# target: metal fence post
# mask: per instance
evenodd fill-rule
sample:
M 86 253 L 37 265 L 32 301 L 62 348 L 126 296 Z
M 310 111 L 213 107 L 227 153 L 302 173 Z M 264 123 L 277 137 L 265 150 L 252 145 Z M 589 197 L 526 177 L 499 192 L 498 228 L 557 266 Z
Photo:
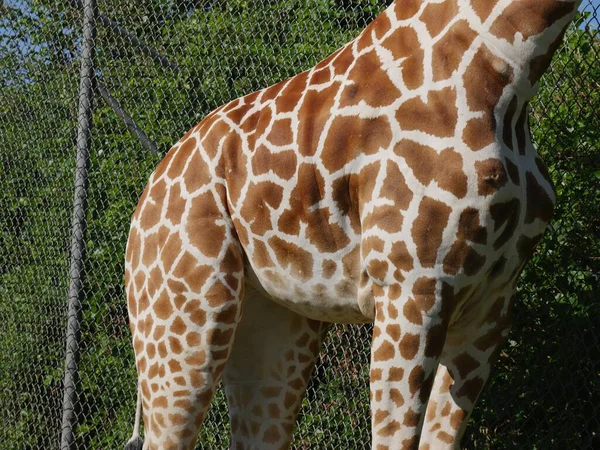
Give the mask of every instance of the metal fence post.
M 68 318 L 66 338 L 66 349 L 64 383 L 63 410 L 61 433 L 61 450 L 72 450 L 74 442 L 75 407 L 77 402 L 77 391 L 80 335 L 81 305 L 85 248 L 86 217 L 87 205 L 89 156 L 91 137 L 92 114 L 95 41 L 96 0 L 85 0 L 83 7 L 84 22 L 83 26 L 82 63 L 81 61 L 78 118 L 78 127 L 75 184 L 72 223 L 72 232 L 70 270 L 70 283 L 68 301 Z

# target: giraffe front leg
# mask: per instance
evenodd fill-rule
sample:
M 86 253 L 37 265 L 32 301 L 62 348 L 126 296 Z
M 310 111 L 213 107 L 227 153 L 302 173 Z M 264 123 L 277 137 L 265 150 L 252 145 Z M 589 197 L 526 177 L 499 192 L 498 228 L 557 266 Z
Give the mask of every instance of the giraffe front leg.
M 489 308 L 472 308 L 464 317 L 460 317 L 457 322 L 450 325 L 447 337 L 427 408 L 426 418 L 421 441 L 420 450 L 448 449 L 459 449 L 461 440 L 466 428 L 471 412 L 489 376 L 491 368 L 502 346 L 505 342 L 510 328 L 511 292 L 492 301 Z M 480 316 L 476 318 L 470 317 L 474 315 Z
M 373 450 L 417 449 L 428 400 L 441 353 L 447 329 L 448 305 L 452 291 L 449 285 L 433 278 L 420 277 L 407 287 L 408 283 L 375 288 L 376 308 L 372 348 L 370 380 L 371 384 L 371 402 Z
M 239 245 L 225 239 L 217 258 L 193 258 L 181 250 L 182 257 L 176 257 L 171 265 L 163 262 L 153 263 L 154 269 L 147 271 L 143 268 L 138 269 L 139 289 L 132 285 L 128 293 L 130 309 L 136 316 L 132 324 L 133 338 L 143 411 L 145 435 L 144 449 L 171 450 L 193 449 L 201 426 L 229 355 L 241 315 L 243 290 L 243 265 Z M 176 240 L 167 240 L 162 250 L 176 255 L 181 246 L 170 246 Z
M 265 298 L 248 285 L 244 308 L 244 314 L 239 326 L 232 352 L 224 371 L 223 380 L 227 396 L 231 426 L 231 449 L 239 450 L 264 449 L 287 449 L 291 443 L 295 421 L 324 336 L 328 328 L 328 324 L 303 317 Z

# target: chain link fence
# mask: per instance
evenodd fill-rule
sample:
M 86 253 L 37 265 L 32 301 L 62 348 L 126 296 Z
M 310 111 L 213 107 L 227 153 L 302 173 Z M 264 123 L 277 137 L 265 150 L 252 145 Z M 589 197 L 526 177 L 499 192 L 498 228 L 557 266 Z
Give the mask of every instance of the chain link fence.
M 84 4 L 78 0 L 0 0 L 0 447 L 4 449 L 118 449 L 129 439 L 134 416 L 136 380 L 123 285 L 123 256 L 131 213 L 152 169 L 178 137 L 218 105 L 305 70 L 356 35 L 390 1 L 376 0 L 98 0 L 94 28 L 82 29 Z M 521 281 L 515 327 L 470 422 L 463 447 L 482 449 L 600 449 L 600 182 L 600 46 L 598 1 L 586 0 L 534 103 L 531 121 L 533 135 L 557 186 L 560 200 L 554 222 Z M 337 326 L 332 329 L 301 409 L 293 445 L 295 449 L 369 448 L 370 436 L 368 381 L 370 326 Z M 229 435 L 224 393 L 218 392 L 201 434 L 198 449 L 227 448 Z M 82 80 L 94 93 L 91 137 L 77 133 L 87 109 L 77 97 Z M 82 79 L 81 59 L 95 35 L 95 62 Z M 64 379 L 66 357 L 75 377 Z

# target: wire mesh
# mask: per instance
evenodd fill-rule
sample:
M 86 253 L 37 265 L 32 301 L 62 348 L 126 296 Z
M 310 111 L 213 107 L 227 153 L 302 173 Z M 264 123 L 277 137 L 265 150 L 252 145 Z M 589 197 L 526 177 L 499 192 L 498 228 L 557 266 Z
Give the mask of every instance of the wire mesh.
M 73 449 L 110 449 L 122 447 L 130 435 L 134 415 L 136 379 L 123 286 L 123 258 L 130 216 L 150 172 L 176 139 L 218 105 L 307 69 L 357 34 L 390 1 L 362 0 L 277 1 L 265 0 L 163 0 L 137 1 L 98 0 L 94 106 L 83 283 L 79 374 Z M 73 188 L 76 161 L 77 107 L 82 36 L 82 4 L 77 0 L 3 0 L 0 4 L 0 350 L 0 441 L 3 449 L 46 449 L 60 446 Z M 599 3 L 588 0 L 548 73 L 533 107 L 532 132 L 559 191 L 559 203 L 554 222 L 521 281 L 516 320 L 509 342 L 475 410 L 463 443 L 465 448 L 600 448 L 600 303 L 597 298 L 600 274 L 600 218 L 597 211 L 600 186 L 600 70 Z M 294 449 L 368 448 L 370 428 L 368 382 L 370 326 L 336 326 L 331 330 L 302 406 L 293 443 Z M 228 448 L 228 412 L 223 392 L 216 394 L 197 448 Z

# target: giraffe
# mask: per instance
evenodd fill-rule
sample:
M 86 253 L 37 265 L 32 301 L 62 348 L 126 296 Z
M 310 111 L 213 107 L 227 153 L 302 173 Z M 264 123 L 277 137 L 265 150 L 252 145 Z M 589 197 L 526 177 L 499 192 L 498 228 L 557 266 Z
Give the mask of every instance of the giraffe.
M 189 131 L 170 151 L 154 171 L 134 213 L 126 253 L 125 277 L 129 316 L 139 378 L 136 426 L 128 448 L 140 447 L 139 418 L 143 414 L 145 434 L 144 449 L 192 449 L 219 380 L 223 380 L 230 414 L 232 449 L 288 449 L 304 391 L 330 323 L 373 323 L 370 372 L 372 449 L 457 449 L 476 401 L 509 331 L 516 281 L 553 214 L 555 192 L 548 174 L 532 144 L 528 126 L 528 104 L 581 1 L 565 0 L 395 0 L 358 37 L 306 72 L 221 106 Z

